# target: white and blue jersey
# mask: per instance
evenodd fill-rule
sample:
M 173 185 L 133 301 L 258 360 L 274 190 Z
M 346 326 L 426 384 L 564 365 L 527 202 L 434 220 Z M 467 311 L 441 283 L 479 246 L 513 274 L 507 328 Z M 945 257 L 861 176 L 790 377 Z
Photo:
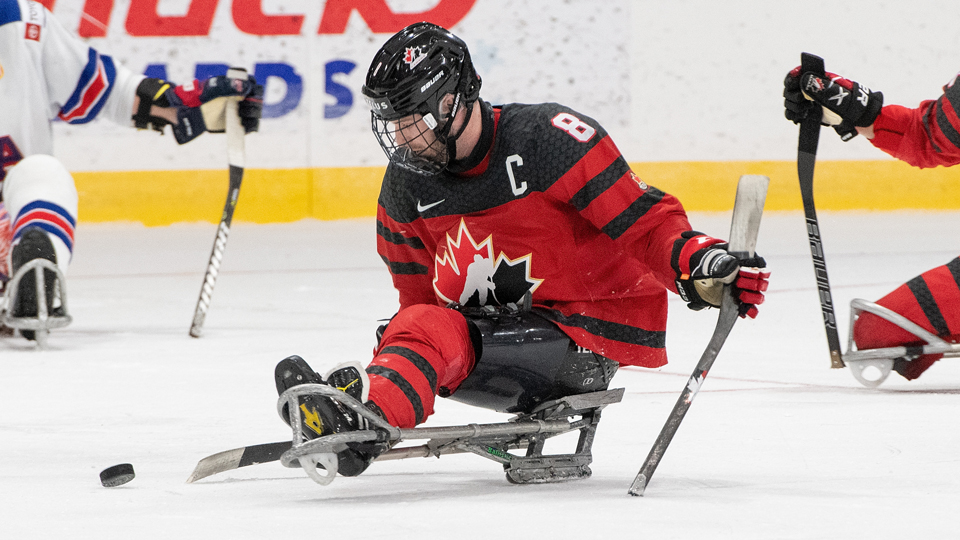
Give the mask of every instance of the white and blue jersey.
M 70 123 L 80 124 L 105 117 L 123 125 L 130 125 L 136 89 L 143 77 L 124 68 L 107 55 L 101 54 L 67 31 L 50 12 L 39 3 L 28 0 L 0 0 L 0 118 L 0 185 L 11 167 L 25 157 L 34 154 L 53 154 L 51 122 L 57 118 Z
M 42 4 L 28 0 L 0 0 L 0 191 L 0 285 L 10 274 L 9 250 L 27 228 L 36 227 L 49 232 L 57 254 L 57 261 L 64 273 L 71 256 L 78 204 L 76 187 L 69 172 L 53 156 L 53 137 L 52 122 L 57 119 L 74 124 L 86 123 L 98 118 L 107 118 L 122 125 L 131 125 L 137 85 L 145 78 L 120 66 L 109 56 L 100 53 L 66 30 Z

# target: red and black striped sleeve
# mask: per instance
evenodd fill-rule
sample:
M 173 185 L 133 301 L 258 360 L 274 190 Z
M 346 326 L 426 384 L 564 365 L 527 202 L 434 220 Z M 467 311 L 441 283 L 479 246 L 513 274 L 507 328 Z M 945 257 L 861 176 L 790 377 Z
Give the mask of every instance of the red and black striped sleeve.
M 927 168 L 960 164 L 960 86 L 951 81 L 944 89 L 944 94 L 935 101 L 923 101 L 918 108 L 912 109 L 897 105 L 891 105 L 884 107 L 874 124 L 874 137 L 871 141 L 873 145 L 891 155 L 916 167 Z
M 377 225 L 377 249 L 379 255 L 389 269 L 395 288 L 398 290 L 401 309 L 415 304 L 436 304 L 437 300 L 433 288 L 433 263 L 432 252 L 416 230 L 416 223 L 401 223 L 390 218 L 382 206 L 378 206 Z
M 647 265 L 663 283 L 672 289 L 675 276 L 669 262 L 673 241 L 684 231 L 689 230 L 690 226 L 682 206 L 675 197 L 643 182 L 631 169 L 610 137 L 604 133 L 601 138 L 547 191 L 554 196 L 566 200 L 585 218 Z

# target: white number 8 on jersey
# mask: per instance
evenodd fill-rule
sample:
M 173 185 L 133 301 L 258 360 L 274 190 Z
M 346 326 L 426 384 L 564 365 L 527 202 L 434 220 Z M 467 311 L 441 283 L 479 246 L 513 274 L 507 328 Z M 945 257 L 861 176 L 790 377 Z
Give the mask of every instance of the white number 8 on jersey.
M 587 142 L 593 137 L 596 132 L 595 128 L 587 124 L 576 117 L 568 113 L 560 113 L 552 119 L 552 124 L 556 127 L 568 133 L 573 137 L 580 142 Z

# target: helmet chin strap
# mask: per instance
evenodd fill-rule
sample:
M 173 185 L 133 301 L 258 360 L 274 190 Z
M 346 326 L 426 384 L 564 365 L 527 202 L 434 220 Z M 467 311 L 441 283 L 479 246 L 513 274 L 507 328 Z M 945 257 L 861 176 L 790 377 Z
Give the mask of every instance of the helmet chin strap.
M 475 168 L 481 163 L 488 153 L 493 143 L 494 129 L 495 124 L 493 110 L 489 103 L 482 100 L 478 100 L 481 129 L 480 135 L 470 154 L 462 159 L 455 159 L 450 161 L 445 169 L 451 173 L 458 174 L 463 173 Z
M 456 142 L 463 133 L 470 121 L 474 107 L 472 102 L 468 105 L 466 105 L 466 111 L 464 120 L 458 130 L 455 134 L 448 134 L 446 140 L 446 144 L 448 155 L 448 166 L 457 160 L 457 151 Z M 451 128 L 452 126 L 452 117 L 451 119 Z

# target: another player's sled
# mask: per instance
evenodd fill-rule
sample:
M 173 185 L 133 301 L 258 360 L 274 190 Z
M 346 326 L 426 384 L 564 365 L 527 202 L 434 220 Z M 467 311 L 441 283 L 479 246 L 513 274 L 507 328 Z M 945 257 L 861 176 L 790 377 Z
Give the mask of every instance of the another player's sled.
M 32 332 L 35 340 L 42 349 L 46 346 L 46 340 L 50 330 L 67 326 L 73 321 L 67 313 L 67 306 L 64 275 L 56 264 L 43 258 L 36 258 L 21 266 L 6 285 L 3 304 L 0 308 L 0 325 L 23 332 Z M 37 307 L 37 316 L 15 317 L 10 314 L 11 307 L 16 305 L 20 282 L 31 271 L 34 275 L 26 279 L 35 279 L 35 284 Z M 48 308 L 47 291 L 52 289 L 59 302 L 59 307 L 52 312 Z M 47 280 L 52 277 L 55 282 L 53 287 L 48 287 Z
M 950 343 L 926 330 L 902 315 L 875 303 L 860 299 L 853 299 L 851 303 L 851 309 L 847 352 L 842 355 L 843 362 L 849 367 L 854 377 L 863 385 L 871 388 L 879 386 L 889 375 L 897 358 L 910 360 L 926 354 L 941 354 L 945 357 L 960 357 L 960 343 Z M 853 334 L 854 325 L 864 311 L 892 323 L 915 336 L 926 345 L 903 346 L 857 350 Z
M 209 456 L 199 462 L 188 482 L 240 467 L 277 460 L 287 467 L 301 467 L 316 482 L 325 485 L 333 481 L 337 472 L 336 452 L 344 449 L 347 442 L 380 441 L 394 445 L 404 441 L 427 441 L 423 444 L 411 446 L 395 446 L 376 459 L 381 461 L 462 453 L 473 453 L 502 465 L 508 481 L 519 484 L 558 482 L 586 478 L 591 475 L 592 445 L 602 409 L 608 405 L 620 402 L 624 392 L 622 388 L 568 396 L 542 403 L 529 413 L 518 415 L 503 423 L 403 429 L 392 426 L 351 397 L 327 385 L 306 384 L 293 387 L 282 394 L 278 401 L 278 411 L 286 404 L 291 404 L 294 443 L 284 442 L 237 449 Z M 303 442 L 297 398 L 305 394 L 321 394 L 337 400 L 364 417 L 371 426 L 368 430 L 339 433 Z M 579 430 L 579 438 L 572 454 L 544 454 L 544 445 L 548 438 Z M 519 449 L 526 449 L 522 454 L 512 452 Z

